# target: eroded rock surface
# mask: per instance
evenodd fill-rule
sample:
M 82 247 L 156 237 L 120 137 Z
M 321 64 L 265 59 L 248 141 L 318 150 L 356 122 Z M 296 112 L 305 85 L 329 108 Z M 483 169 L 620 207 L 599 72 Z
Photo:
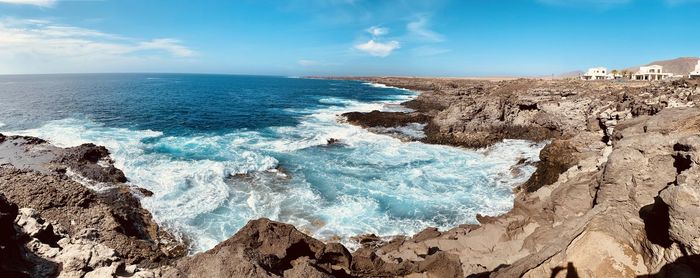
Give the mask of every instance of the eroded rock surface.
M 174 267 L 165 273 L 164 277 L 357 277 L 361 276 L 378 277 L 392 277 L 416 274 L 425 275 L 424 277 L 463 277 L 457 256 L 438 251 L 427 254 L 419 261 L 389 262 L 382 260 L 372 248 L 363 248 L 352 254 L 339 243 L 324 243 L 302 233 L 291 225 L 275 222 L 266 219 L 252 220 L 232 237 L 210 250 L 179 261 Z
M 49 247 L 45 248 L 26 240 L 28 249 L 41 253 L 43 258 L 55 262 L 62 262 L 60 254 L 81 254 L 87 257 L 96 252 L 95 246 L 112 250 L 119 262 L 145 267 L 158 267 L 185 254 L 185 247 L 155 223 L 149 212 L 142 208 L 139 201 L 132 193 L 132 188 L 125 184 L 126 179 L 122 171 L 114 167 L 109 157 L 109 153 L 104 147 L 88 144 L 66 149 L 54 146 L 38 138 L 19 136 L 0 136 L 0 192 L 13 204 L 30 216 L 20 217 L 18 224 L 24 231 L 24 236 Z M 87 266 L 78 277 L 97 267 L 106 267 L 110 265 L 100 264 Z M 63 274 L 67 266 L 63 264 Z M 93 247 L 75 247 L 79 245 Z
M 427 142 L 472 147 L 483 147 L 506 138 L 536 140 L 553 139 L 542 151 L 536 173 L 517 190 L 514 207 L 509 213 L 496 217 L 477 216 L 481 225 L 457 227 L 449 231 L 416 235 L 413 239 L 378 247 L 374 252 L 385 262 L 421 261 L 425 255 L 438 250 L 457 257 L 465 275 L 497 277 L 564 277 L 571 274 L 580 277 L 634 277 L 648 275 L 664 277 L 700 277 L 698 255 L 700 207 L 697 152 L 700 141 L 700 109 L 694 107 L 700 93 L 697 82 L 683 80 L 658 83 L 624 83 L 547 80 L 483 81 L 397 78 L 377 78 L 368 80 L 394 86 L 419 90 L 423 93 L 415 100 L 407 104 L 420 112 L 433 117 L 426 128 Z

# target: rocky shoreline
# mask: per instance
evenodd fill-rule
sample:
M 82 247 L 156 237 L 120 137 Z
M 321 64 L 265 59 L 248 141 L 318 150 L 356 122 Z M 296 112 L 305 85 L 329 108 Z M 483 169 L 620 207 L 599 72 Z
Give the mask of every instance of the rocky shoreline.
M 700 195 L 698 177 L 698 151 L 700 147 L 700 110 L 694 106 L 700 99 L 700 87 L 697 81 L 681 80 L 659 83 L 617 82 L 585 82 L 574 80 L 543 80 L 525 79 L 493 82 L 472 80 L 403 78 L 365 78 L 361 80 L 420 91 L 420 96 L 404 105 L 416 110 L 411 117 L 430 116 L 424 142 L 481 148 L 504 139 L 553 140 L 541 151 L 536 173 L 516 191 L 515 207 L 508 213 L 498 217 L 476 217 L 481 225 L 477 227 L 456 228 L 419 243 L 405 243 L 388 251 L 384 246 L 377 251 L 386 260 L 416 260 L 415 250 L 439 250 L 459 256 L 464 276 L 523 277 L 635 277 L 639 276 L 694 277 L 700 275 L 699 244 Z M 358 125 L 372 127 L 377 121 L 386 126 L 386 120 L 398 118 L 392 114 L 380 120 L 382 112 L 373 111 L 365 122 L 349 121 Z M 396 125 L 406 124 L 402 119 Z
M 391 112 L 349 113 L 342 115 L 350 123 L 368 128 L 401 126 L 414 123 L 426 124 L 424 142 L 480 149 L 505 139 L 552 140 L 542 151 L 535 175 L 516 190 L 513 210 L 498 217 L 477 216 L 478 224 L 465 224 L 444 232 L 430 227 L 411 237 L 397 237 L 388 242 L 367 234 L 357 238 L 362 247 L 352 253 L 339 243 L 322 243 L 289 225 L 264 219 L 251 221 L 232 237 L 208 251 L 187 257 L 185 246 L 158 226 L 139 201 L 150 193 L 128 184 L 123 172 L 113 166 L 106 148 L 89 144 L 63 149 L 35 137 L 0 136 L 0 258 L 0 277 L 395 277 L 629 277 L 648 276 L 671 277 L 700 275 L 700 108 L 695 107 L 700 98 L 700 84 L 696 81 L 683 80 L 655 83 L 523 79 L 503 81 L 389 77 L 360 79 L 421 92 L 417 98 L 404 104 L 415 112 Z

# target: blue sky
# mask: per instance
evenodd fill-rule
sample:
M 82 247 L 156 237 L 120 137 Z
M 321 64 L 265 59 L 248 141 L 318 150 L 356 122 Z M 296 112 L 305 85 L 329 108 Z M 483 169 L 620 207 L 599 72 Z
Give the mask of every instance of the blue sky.
M 505 1 L 465 0 L 391 0 L 379 1 L 357 0 L 235 0 L 227 1 L 83 0 L 0 0 L 0 74 L 25 73 L 98 72 L 172 72 L 295 75 L 397 75 L 466 76 L 546 75 L 556 74 L 602 65 L 613 69 L 642 64 L 655 60 L 700 55 L 700 0 L 519 0 Z

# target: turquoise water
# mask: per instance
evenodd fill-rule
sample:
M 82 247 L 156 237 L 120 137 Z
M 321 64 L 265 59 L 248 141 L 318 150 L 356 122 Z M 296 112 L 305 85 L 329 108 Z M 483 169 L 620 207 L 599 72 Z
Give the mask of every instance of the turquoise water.
M 0 132 L 38 136 L 64 147 L 90 142 L 108 146 L 118 168 L 123 169 L 131 183 L 153 191 L 155 196 L 142 199 L 143 205 L 153 213 L 157 221 L 178 235 L 191 239 L 193 252 L 209 249 L 232 235 L 250 219 L 265 217 L 293 224 L 308 233 L 323 239 L 339 238 L 348 245 L 350 236 L 369 232 L 382 236 L 415 233 L 428 226 L 447 229 L 459 224 L 475 222 L 475 213 L 492 215 L 506 212 L 512 205 L 512 187 L 527 179 L 534 169 L 526 166 L 520 175 L 513 175 L 510 168 L 521 158 L 536 160 L 542 145 L 521 141 L 506 141 L 488 149 L 475 151 L 406 141 L 387 135 L 375 134 L 342 122 L 338 115 L 347 111 L 406 110 L 397 104 L 415 97 L 415 92 L 361 82 L 248 76 L 153 74 L 100 74 L 96 75 L 56 75 L 0 76 Z M 421 137 L 420 124 L 394 130 L 407 136 Z M 329 138 L 340 139 L 340 144 L 326 145 Z

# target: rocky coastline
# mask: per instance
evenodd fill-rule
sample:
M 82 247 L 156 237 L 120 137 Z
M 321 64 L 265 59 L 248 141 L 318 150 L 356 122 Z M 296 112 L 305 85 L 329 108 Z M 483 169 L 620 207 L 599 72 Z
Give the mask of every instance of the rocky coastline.
M 700 87 L 698 81 L 682 80 L 655 83 L 623 82 L 584 82 L 576 80 L 546 80 L 526 79 L 499 81 L 405 78 L 365 78 L 361 80 L 420 91 L 420 96 L 404 105 L 415 110 L 412 117 L 429 116 L 424 142 L 476 148 L 485 147 L 502 139 L 552 140 L 541 152 L 537 170 L 527 182 L 516 189 L 514 207 L 509 213 L 496 217 L 476 216 L 481 225 L 455 228 L 418 243 L 405 243 L 396 248 L 381 247 L 377 252 L 385 260 L 417 260 L 415 250 L 440 250 L 459 257 L 464 276 L 483 277 L 630 277 L 648 276 L 669 277 L 695 277 L 700 275 L 699 245 L 700 193 L 698 178 L 698 150 L 700 146 L 700 110 L 695 105 L 700 99 Z M 372 111 L 372 118 L 362 122 L 349 122 L 369 127 L 398 117 L 392 114 L 380 120 L 382 112 Z M 396 125 L 406 124 L 401 119 Z
M 430 227 L 411 237 L 397 237 L 387 242 L 369 234 L 357 238 L 362 247 L 351 253 L 341 244 L 320 242 L 289 225 L 264 219 L 252 220 L 235 235 L 206 252 L 186 257 L 186 246 L 154 222 L 149 212 L 142 208 L 139 201 L 151 193 L 126 183 L 127 177 L 113 165 L 106 148 L 89 144 L 71 148 L 58 148 L 39 138 L 0 135 L 0 259 L 0 277 L 475 277 L 671 277 L 700 275 L 700 107 L 700 83 L 688 79 L 657 83 L 522 79 L 502 81 L 428 78 L 385 78 L 353 78 L 421 92 L 416 99 L 403 104 L 414 112 L 355 112 L 342 115 L 342 119 L 365 128 L 402 126 L 413 123 L 425 124 L 423 142 L 481 149 L 504 139 L 550 140 L 541 153 L 536 173 L 516 190 L 513 210 L 501 216 L 477 216 L 478 224 L 465 224 L 443 232 Z

